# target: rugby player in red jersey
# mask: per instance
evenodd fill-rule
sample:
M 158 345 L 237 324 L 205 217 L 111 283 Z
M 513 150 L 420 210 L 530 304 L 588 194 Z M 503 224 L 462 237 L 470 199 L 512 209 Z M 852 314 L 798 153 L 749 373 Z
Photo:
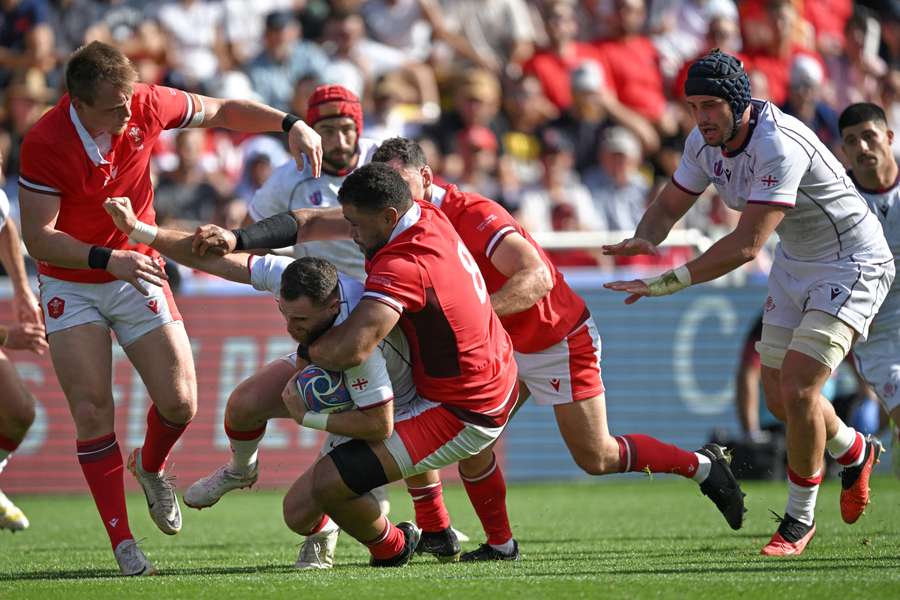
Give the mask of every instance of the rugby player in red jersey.
M 459 462 L 460 475 L 468 480 L 490 468 L 491 453 L 484 454 L 504 429 L 517 397 L 517 374 L 510 340 L 491 307 L 486 285 L 475 261 L 444 215 L 429 203 L 413 200 L 408 186 L 396 171 L 384 164 L 368 164 L 347 176 L 338 194 L 343 213 L 351 228 L 351 236 L 367 256 L 367 277 L 361 301 L 344 322 L 326 332 L 309 347 L 297 350 L 301 357 L 330 370 L 345 370 L 362 362 L 397 323 L 408 338 L 417 395 L 416 408 L 395 423 L 392 434 L 383 442 L 350 441 L 333 450 L 290 489 L 283 506 L 288 527 L 302 534 L 316 529 L 326 513 L 347 532 L 370 548 L 373 566 L 399 566 L 409 561 L 419 541 L 419 531 L 410 522 L 395 526 L 382 516 L 369 491 L 388 482 Z M 310 417 L 302 402 L 286 398 L 291 415 L 305 424 L 315 426 L 318 415 Z
M 322 158 L 321 137 L 297 117 L 252 101 L 213 99 L 171 88 L 139 84 L 135 68 L 117 48 L 95 41 L 72 54 L 65 71 L 68 93 L 29 130 L 22 144 L 19 186 L 23 237 L 30 254 L 39 262 L 41 297 L 52 360 L 76 425 L 78 457 L 123 575 L 147 575 L 156 571 L 136 543 L 129 527 L 124 496 L 123 463 L 114 431 L 114 405 L 112 393 L 111 328 L 147 387 L 152 402 L 144 444 L 129 457 L 129 467 L 143 487 L 153 521 L 166 534 L 176 534 L 181 528 L 180 509 L 170 480 L 163 471 L 166 458 L 196 412 L 196 381 L 189 341 L 166 281 L 160 256 L 143 243 L 155 219 L 149 164 L 152 147 L 163 130 L 186 127 L 219 127 L 248 132 L 287 131 L 291 149 L 298 163 L 306 156 L 318 176 Z M 130 240 L 114 226 L 102 205 L 110 197 L 128 197 L 143 226 Z

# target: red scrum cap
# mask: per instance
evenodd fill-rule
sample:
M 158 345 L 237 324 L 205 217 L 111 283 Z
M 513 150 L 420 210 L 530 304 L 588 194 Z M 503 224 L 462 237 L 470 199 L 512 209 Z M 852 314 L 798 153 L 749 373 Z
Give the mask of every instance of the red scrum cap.
M 323 85 L 317 87 L 308 100 L 307 117 L 307 123 L 311 126 L 321 120 L 336 117 L 349 117 L 353 119 L 358 136 L 362 134 L 363 124 L 363 114 L 360 102 L 355 94 L 341 85 Z

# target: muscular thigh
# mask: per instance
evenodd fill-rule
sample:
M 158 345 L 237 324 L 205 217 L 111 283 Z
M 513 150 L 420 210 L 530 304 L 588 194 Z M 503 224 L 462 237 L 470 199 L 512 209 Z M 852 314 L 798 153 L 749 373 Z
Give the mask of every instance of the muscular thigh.
M 88 323 L 48 334 L 48 341 L 54 369 L 61 386 L 70 404 L 86 400 L 95 403 L 112 402 L 111 379 L 111 340 L 109 332 L 102 324 Z
M 163 406 L 173 406 L 186 403 L 196 404 L 196 380 L 193 358 L 189 340 L 181 322 L 172 322 L 148 332 L 125 348 L 127 356 L 140 375 L 151 397 L 156 404 Z
M 28 392 L 17 373 L 13 364 L 4 353 L 0 350 L 0 425 L 6 419 L 14 419 L 19 414 L 33 413 L 33 398 Z
M 238 413 L 244 417 L 252 416 L 258 419 L 266 420 L 273 418 L 291 418 L 282 400 L 282 391 L 297 370 L 296 366 L 287 360 L 283 359 L 277 359 L 263 367 L 251 376 L 240 383 L 230 396 L 228 402 L 228 412 Z
M 599 452 L 603 449 L 604 444 L 610 436 L 608 428 L 605 405 L 605 394 L 600 394 L 599 396 L 583 401 L 565 404 L 555 405 L 554 410 L 558 426 L 561 434 L 568 447 L 572 450 L 580 449 Z

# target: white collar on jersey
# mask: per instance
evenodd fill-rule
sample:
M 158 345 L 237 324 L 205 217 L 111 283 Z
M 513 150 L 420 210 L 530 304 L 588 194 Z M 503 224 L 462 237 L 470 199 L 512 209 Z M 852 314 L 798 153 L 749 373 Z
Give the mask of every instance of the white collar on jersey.
M 447 191 L 446 189 L 436 185 L 432 184 L 430 187 L 431 195 L 431 203 L 436 207 L 440 208 L 443 201 L 446 195 Z
M 395 238 L 420 220 L 422 210 L 419 204 L 414 201 L 412 206 L 398 221 L 394 228 L 388 241 L 389 243 L 395 239 Z
M 85 150 L 92 163 L 96 166 L 103 164 L 109 164 L 95 140 L 88 132 L 81 122 L 72 104 L 69 105 L 69 115 L 74 125 Z M 110 134 L 102 134 L 107 136 Z

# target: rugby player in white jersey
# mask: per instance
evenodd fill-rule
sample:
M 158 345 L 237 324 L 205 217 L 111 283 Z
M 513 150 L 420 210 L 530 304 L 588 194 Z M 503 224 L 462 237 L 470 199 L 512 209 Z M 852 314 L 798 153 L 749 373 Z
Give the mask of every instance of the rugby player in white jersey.
M 716 49 L 691 65 L 685 85 L 686 100 L 697 125 L 688 137 L 679 168 L 647 210 L 633 237 L 603 249 L 607 255 L 652 254 L 709 183 L 713 183 L 725 204 L 743 213 L 736 228 L 697 258 L 656 278 L 606 283 L 607 288 L 628 293 L 627 304 L 644 297 L 672 294 L 690 285 L 715 279 L 752 260 L 775 230 L 779 234 L 764 313 L 760 353 L 768 409 L 786 424 L 790 498 L 779 528 L 761 553 L 773 556 L 801 554 L 815 533 L 814 506 L 822 473 L 825 448 L 844 466 L 841 511 L 845 522 L 856 522 L 869 500 L 868 479 L 879 449 L 877 440 L 865 438 L 839 420 L 830 404 L 820 394 L 821 388 L 858 338 L 863 340 L 894 278 L 894 261 L 877 218 L 871 212 L 840 163 L 806 126 L 768 102 L 751 99 L 749 79 L 739 60 Z
M 892 147 L 894 133 L 889 127 L 882 107 L 869 103 L 857 103 L 846 108 L 840 115 L 839 122 L 843 149 L 850 166 L 848 173 L 859 191 L 881 223 L 895 260 L 895 269 L 900 258 L 900 172 Z M 893 421 L 891 458 L 894 474 L 900 479 L 900 284 L 896 278 L 871 327 L 867 339 L 856 344 L 853 350 L 858 370 L 875 391 Z
M 324 85 L 316 88 L 308 102 L 306 121 L 322 138 L 323 153 L 321 177 L 314 177 L 308 164 L 299 170 L 293 162 L 289 162 L 276 169 L 265 183 L 254 195 L 248 207 L 249 217 L 256 222 L 294 209 L 316 207 L 338 207 L 337 193 L 346 175 L 369 161 L 378 145 L 377 141 L 361 137 L 363 126 L 363 112 L 359 99 L 345 87 L 338 85 Z M 294 246 L 294 257 L 317 256 L 330 261 L 343 273 L 361 281 L 365 279 L 363 254 L 351 240 L 341 240 L 301 243 Z M 243 240 L 238 239 L 238 251 Z
M 288 333 L 300 344 L 309 344 L 329 328 L 342 322 L 358 303 L 363 291 L 363 283 L 338 271 L 329 261 L 316 257 L 293 258 L 271 255 L 260 257 L 237 254 L 220 257 L 210 253 L 202 257 L 191 252 L 192 234 L 156 228 L 145 243 L 177 262 L 273 294 L 287 322 Z M 292 418 L 283 398 L 283 391 L 292 390 L 297 371 L 307 364 L 293 353 L 267 365 L 239 384 L 229 397 L 226 409 L 225 428 L 231 443 L 232 457 L 229 462 L 190 486 L 184 496 L 185 504 L 193 508 L 210 507 L 230 491 L 251 486 L 256 482 L 259 470 L 258 451 L 269 418 Z M 322 449 L 323 455 L 350 439 L 383 440 L 392 428 L 394 419 L 402 419 L 415 396 L 407 338 L 399 328 L 394 328 L 364 363 L 343 372 L 346 387 L 358 410 L 328 415 L 327 423 L 301 421 L 304 426 L 327 431 L 329 435 Z M 423 541 L 416 551 L 432 554 L 443 562 L 456 561 L 461 553 L 457 532 L 452 528 L 443 499 L 441 482 L 437 471 L 430 471 L 405 479 L 413 499 L 417 524 L 423 531 Z M 302 569 L 323 569 L 332 567 L 339 528 L 326 516 L 306 538 L 295 566 Z M 136 220 L 127 198 L 114 198 L 107 201 L 105 208 L 121 231 L 132 236 Z
M 25 386 L 4 350 L 29 350 L 37 354 L 43 354 L 48 347 L 38 302 L 30 288 L 24 266 L 18 229 L 10 216 L 10 206 L 6 193 L 0 188 L 0 264 L 8 275 L 13 290 L 12 303 L 14 322 L 8 325 L 0 323 L 0 473 L 4 469 L 11 454 L 19 447 L 35 418 L 35 399 Z M 0 490 L 0 528 L 18 532 L 29 527 L 29 520 L 21 510 Z

